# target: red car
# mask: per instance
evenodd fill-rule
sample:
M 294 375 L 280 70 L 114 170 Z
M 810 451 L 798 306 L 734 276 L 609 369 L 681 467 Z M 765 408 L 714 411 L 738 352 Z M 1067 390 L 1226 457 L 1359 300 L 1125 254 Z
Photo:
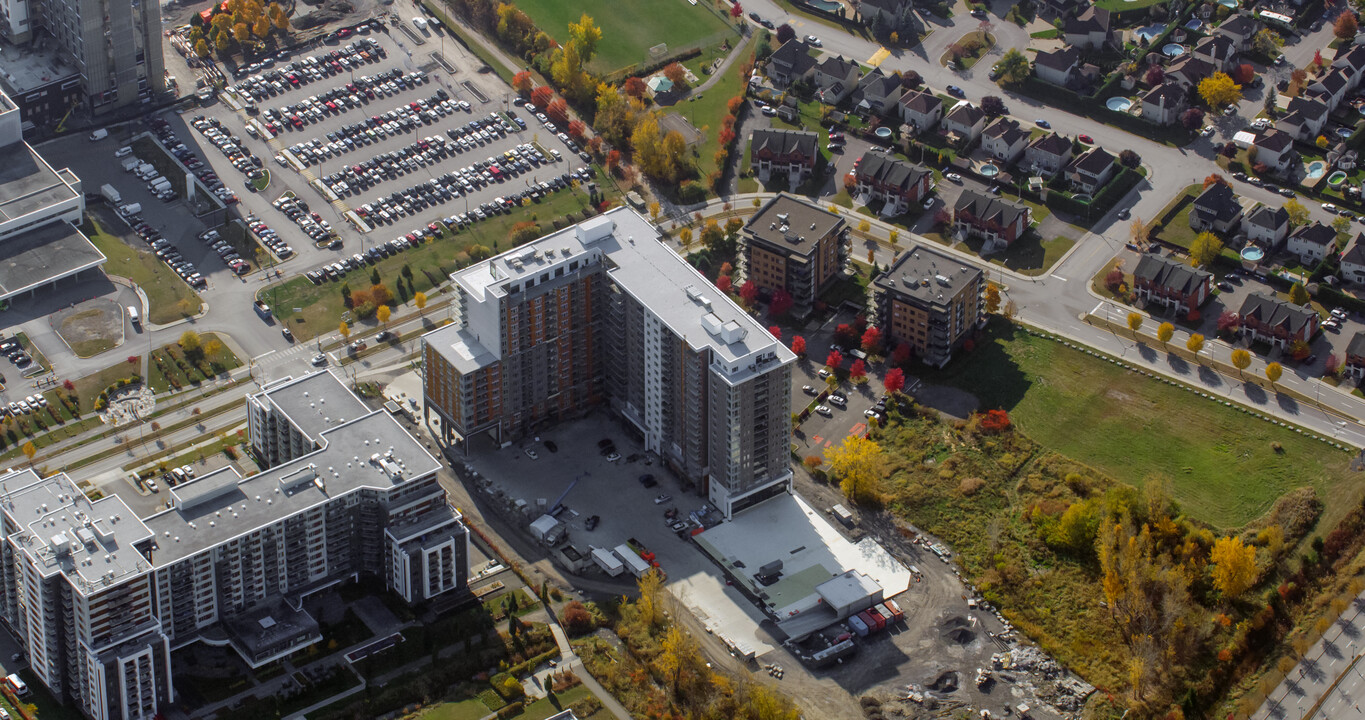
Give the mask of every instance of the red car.
M 1085 134 L 1081 134 L 1079 137 L 1080 142 L 1087 144 L 1092 144 L 1095 142 L 1091 136 Z

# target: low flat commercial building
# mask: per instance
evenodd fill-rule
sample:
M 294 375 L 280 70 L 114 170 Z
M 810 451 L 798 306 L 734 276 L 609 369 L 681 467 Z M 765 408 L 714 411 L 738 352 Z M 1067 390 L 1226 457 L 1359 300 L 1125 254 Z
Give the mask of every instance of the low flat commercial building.
M 55 696 L 96 720 L 153 718 L 175 703 L 171 651 L 198 641 L 230 646 L 255 668 L 321 640 L 317 622 L 301 607 L 304 597 L 350 578 L 367 577 L 413 604 L 452 603 L 466 598 L 468 532 L 435 477 L 441 464 L 382 409 L 321 431 L 314 451 L 245 479 L 230 466 L 170 489 L 170 508 L 141 520 L 116 496 L 91 501 L 64 473 L 42 478 L 29 469 L 0 476 L 3 558 L 0 564 L 0 616 L 18 638 L 34 674 Z M 349 393 L 344 385 L 333 377 L 329 398 Z
M 746 277 L 761 288 L 784 291 L 790 294 L 793 304 L 790 313 L 800 320 L 808 317 L 820 295 L 842 275 L 849 247 L 846 224 L 842 217 L 795 196 L 781 193 L 762 206 L 742 228 L 740 249 L 744 259 Z
M 922 244 L 914 244 L 891 266 L 873 282 L 878 326 L 882 332 L 885 346 L 891 350 L 903 343 L 909 345 L 914 354 L 927 364 L 942 367 L 950 361 L 953 353 L 984 319 L 984 281 L 982 271 Z
M 423 336 L 425 414 L 437 413 L 448 443 L 485 433 L 501 444 L 533 432 L 540 428 L 608 404 L 639 434 L 646 450 L 656 454 L 684 479 L 695 483 L 725 516 L 790 490 L 792 474 L 789 462 L 791 367 L 796 357 L 758 322 L 714 288 L 703 275 L 659 241 L 659 231 L 637 212 L 622 207 L 453 273 L 453 323 Z

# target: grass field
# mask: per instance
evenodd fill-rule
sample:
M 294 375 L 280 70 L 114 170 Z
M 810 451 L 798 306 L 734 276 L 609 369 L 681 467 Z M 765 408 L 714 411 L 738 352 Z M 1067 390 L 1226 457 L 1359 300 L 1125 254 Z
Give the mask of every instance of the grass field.
M 1289 490 L 1306 485 L 1314 486 L 1328 508 L 1319 527 L 1330 527 L 1357 502 L 1359 483 L 1348 474 L 1349 455 L 1293 432 L 1113 365 L 996 321 L 974 351 L 955 360 L 945 371 L 921 374 L 926 382 L 958 386 L 978 396 L 983 409 L 1004 408 L 1027 435 L 1047 448 L 1102 471 L 1119 480 L 1139 485 L 1154 474 L 1170 477 L 1175 498 L 1193 516 L 1222 528 L 1240 527 L 1269 509 L 1275 500 Z M 1270 443 L 1279 442 L 1284 450 L 1276 454 Z
M 506 215 L 499 215 L 469 227 L 459 233 L 442 237 L 347 274 L 343 280 L 315 285 L 305 277 L 299 276 L 263 289 L 258 296 L 268 303 L 279 322 L 287 323 L 298 340 L 302 341 L 337 330 L 345 309 L 341 294 L 342 282 L 348 283 L 353 291 L 368 289 L 372 272 L 378 270 L 382 282 L 399 298 L 397 284 L 403 265 L 411 266 L 414 291 L 427 293 L 436 282 L 443 282 L 467 249 L 475 244 L 487 247 L 495 254 L 510 249 L 509 234 L 513 224 L 524 221 L 540 222 L 543 235 L 553 232 L 556 220 L 561 228 L 584 219 L 582 211 L 589 203 L 586 193 L 576 190 L 556 192 L 551 198 Z M 351 322 L 352 331 L 359 333 L 378 326 L 377 320 Z M 611 185 L 602 181 L 603 172 L 598 171 L 599 188 L 610 197 Z M 377 231 L 377 240 L 386 240 L 390 234 Z M 572 221 L 563 219 L 572 213 Z
M 618 1 L 614 0 L 581 0 L 574 2 L 559 0 L 517 0 L 514 4 L 525 12 L 540 29 L 562 43 L 568 39 L 568 24 L 577 22 L 584 13 L 592 17 L 602 33 L 596 56 L 588 67 L 595 72 L 606 74 L 637 64 L 650 63 L 649 49 L 659 43 L 666 43 L 670 54 L 687 48 L 714 44 L 727 37 L 736 38 L 738 33 L 703 2 L 692 6 L 685 0 Z
M 149 301 L 147 322 L 154 324 L 165 324 L 199 312 L 202 305 L 198 295 L 177 275 L 151 253 L 136 249 L 105 230 L 101 220 L 91 213 L 82 229 L 100 251 L 108 258 L 103 270 L 108 274 L 127 278 L 142 288 Z

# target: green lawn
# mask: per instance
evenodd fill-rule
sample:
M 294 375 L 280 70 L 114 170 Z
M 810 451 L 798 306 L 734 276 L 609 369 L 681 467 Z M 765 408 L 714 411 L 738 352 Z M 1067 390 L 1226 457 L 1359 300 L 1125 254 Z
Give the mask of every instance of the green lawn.
M 997 320 L 972 352 L 963 355 L 944 370 L 920 373 L 926 382 L 958 386 L 978 396 L 983 408 L 1005 408 L 1022 431 L 1044 446 L 1128 483 L 1139 485 L 1156 474 L 1170 477 L 1175 497 L 1191 515 L 1218 527 L 1237 528 L 1268 510 L 1276 499 L 1291 489 L 1311 484 L 1328 507 L 1320 527 L 1331 527 L 1359 499 L 1358 481 L 1347 475 L 1350 456 L 1314 440 L 1093 357 L 1050 340 L 1035 337 Z M 1283 453 L 1274 452 L 1271 442 L 1282 443 Z
M 250 181 L 250 184 L 258 191 L 264 191 L 268 186 L 271 179 L 271 174 L 269 169 L 263 169 L 264 176 L 258 179 Z
M 108 259 L 104 266 L 105 273 L 127 278 L 142 288 L 146 294 L 150 305 L 147 314 L 147 323 L 165 324 L 199 312 L 201 305 L 199 297 L 182 279 L 151 253 L 135 248 L 129 243 L 138 242 L 131 239 L 127 243 L 106 231 L 103 222 L 114 223 L 112 218 L 100 221 L 93 210 L 82 229 L 97 247 Z
M 688 48 L 716 44 L 725 39 L 739 37 L 734 27 L 717 15 L 709 3 L 690 4 L 684 0 L 635 1 L 621 2 L 617 0 L 580 0 L 573 2 L 558 0 L 517 0 L 514 4 L 529 16 L 538 28 L 562 43 L 568 39 L 568 24 L 578 22 L 583 13 L 591 16 L 602 32 L 596 56 L 588 66 L 589 70 L 603 74 L 611 73 L 631 65 L 651 63 L 650 48 L 659 43 L 666 43 L 668 52 L 674 53 Z
M 372 272 L 378 270 L 382 282 L 395 294 L 395 301 L 401 299 L 397 285 L 403 265 L 409 265 L 412 271 L 412 283 L 416 292 L 427 292 L 437 283 L 444 282 L 450 272 L 469 263 L 465 251 L 473 245 L 484 245 L 495 254 L 510 249 L 509 232 L 514 224 L 525 221 L 539 221 L 543 235 L 584 219 L 582 211 L 588 204 L 587 194 L 576 189 L 557 192 L 548 200 L 532 204 L 508 215 L 499 215 L 469 227 L 453 235 L 449 234 L 347 274 L 342 280 L 315 285 L 305 277 L 297 276 L 265 288 L 257 295 L 270 305 L 275 318 L 289 326 L 297 339 L 302 341 L 337 330 L 346 309 L 341 294 L 343 281 L 354 291 L 369 289 Z M 437 219 L 434 215 L 423 220 L 408 219 L 404 224 L 374 230 L 373 240 L 367 239 L 367 243 L 384 241 L 418 225 L 424 226 Z M 377 320 L 373 319 L 349 322 L 353 332 L 359 333 L 378 326 Z M 610 196 L 611 185 L 603 182 L 599 187 Z M 599 169 L 598 180 L 602 182 L 603 174 Z
M 743 94 L 744 83 L 739 76 L 739 61 L 724 70 L 716 84 L 702 92 L 701 100 L 693 101 L 684 100 L 671 108 L 661 109 L 665 113 L 674 112 L 687 120 L 704 134 L 705 138 L 701 144 L 696 147 L 699 181 L 704 183 L 709 174 L 716 169 L 715 154 L 720 148 L 719 136 L 723 122 L 728 113 L 727 103 L 732 98 Z M 746 142 L 742 139 L 733 143 L 732 152 L 744 152 Z M 709 78 L 698 73 L 699 84 Z M 699 64 L 690 62 L 689 66 Z
M 455 702 L 445 702 L 434 706 L 420 716 L 422 720 L 478 720 L 490 714 L 490 708 L 477 698 L 471 698 Z
M 1065 235 L 1046 240 L 1035 230 L 1029 232 L 1004 251 L 984 256 L 983 259 L 993 264 L 1003 266 L 1022 274 L 1035 276 L 1045 274 L 1067 252 L 1074 246 L 1075 240 Z M 978 255 L 983 242 L 979 239 L 970 239 L 965 244 Z

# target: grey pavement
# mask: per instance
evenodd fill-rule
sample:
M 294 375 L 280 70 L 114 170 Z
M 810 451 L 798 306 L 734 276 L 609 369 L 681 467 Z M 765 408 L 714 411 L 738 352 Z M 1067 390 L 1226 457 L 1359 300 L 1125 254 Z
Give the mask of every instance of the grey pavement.
M 1298 664 L 1270 694 L 1250 720 L 1312 720 L 1319 717 L 1333 719 L 1356 717 L 1362 713 L 1359 704 L 1365 697 L 1365 675 L 1359 662 L 1365 649 L 1365 618 L 1361 615 L 1365 607 L 1365 594 L 1356 598 L 1348 609 L 1304 655 Z

